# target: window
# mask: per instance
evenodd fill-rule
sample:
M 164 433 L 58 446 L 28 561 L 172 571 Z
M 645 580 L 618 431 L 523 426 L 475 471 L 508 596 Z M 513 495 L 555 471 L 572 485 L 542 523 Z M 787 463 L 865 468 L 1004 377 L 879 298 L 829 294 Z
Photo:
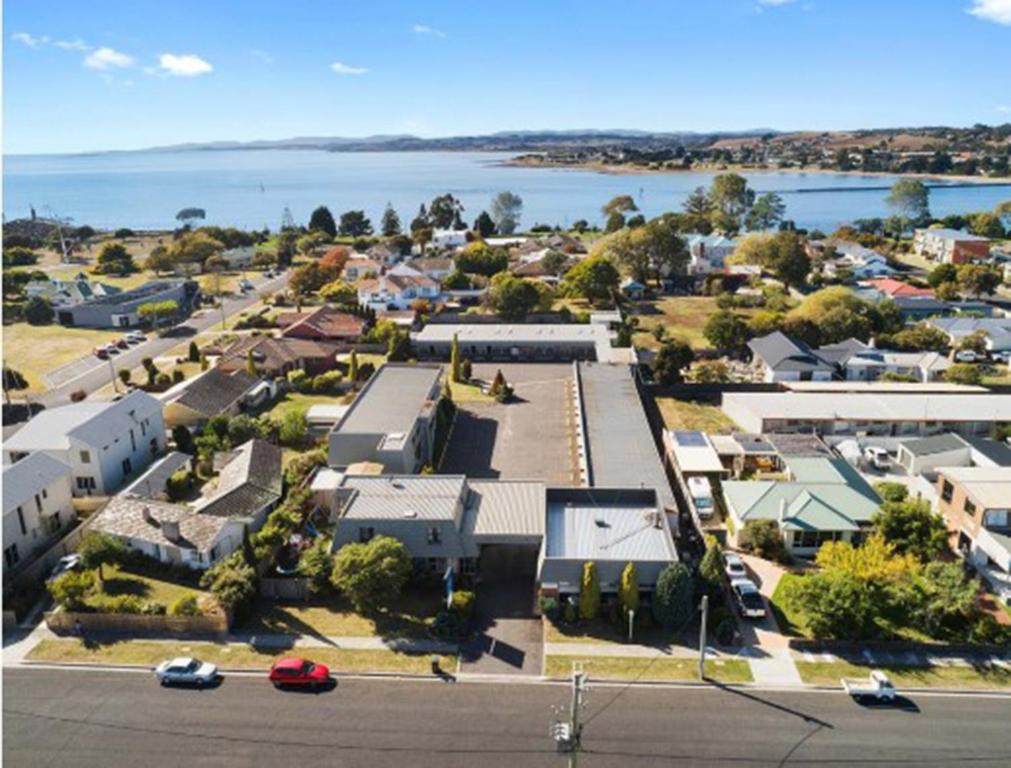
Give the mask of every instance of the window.
M 22 535 L 27 535 L 27 529 L 24 518 L 23 514 L 23 510 L 21 506 L 17 506 L 17 511 L 18 519 Z
M 135 435 L 134 430 L 130 427 L 129 433 L 131 444 L 131 450 L 135 452 L 137 449 Z
M 146 436 L 146 432 L 148 421 L 148 419 L 144 419 L 141 423 L 141 430 L 142 436 Z
M 439 527 L 430 527 L 427 531 L 426 539 L 428 544 L 439 544 L 441 541 L 441 535 Z
M 88 476 L 75 477 L 76 486 L 78 490 L 94 490 L 96 487 L 95 478 Z
M 39 494 L 35 494 L 34 498 L 36 506 L 37 511 L 40 515 L 43 511 L 43 508 L 40 495 Z
M 977 509 L 976 505 L 971 501 L 967 497 L 964 502 L 963 508 L 965 513 L 971 516 L 975 516 Z
M 122 460 L 121 465 L 124 476 L 128 476 L 132 471 L 132 464 L 131 459 L 127 458 Z
M 945 480 L 942 486 L 942 499 L 946 502 L 951 502 L 953 495 L 953 486 L 949 481 Z
M 373 527 L 359 527 L 359 542 L 366 543 L 371 540 L 375 536 L 375 532 Z
M 43 499 L 47 499 L 48 498 L 47 491 L 46 489 L 42 489 L 41 495 Z
M 472 576 L 476 574 L 477 568 L 477 558 L 464 558 L 460 560 L 461 570 L 461 574 L 465 576 Z
M 80 461 L 85 464 L 90 463 L 91 459 L 90 452 L 85 450 L 81 450 L 79 456 L 80 454 Z
M 5 563 L 8 568 L 12 567 L 19 562 L 19 556 L 16 544 L 12 544 L 4 550 Z
M 157 456 L 158 450 L 158 444 L 156 438 L 151 438 L 150 443 L 150 449 L 153 457 Z

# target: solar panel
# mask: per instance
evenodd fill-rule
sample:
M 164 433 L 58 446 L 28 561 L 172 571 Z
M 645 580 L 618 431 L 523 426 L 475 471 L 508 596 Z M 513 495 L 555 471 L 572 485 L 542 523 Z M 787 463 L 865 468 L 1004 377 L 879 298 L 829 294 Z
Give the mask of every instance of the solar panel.
M 675 441 L 679 446 L 686 447 L 703 447 L 707 444 L 705 437 L 701 432 L 695 431 L 676 431 L 674 434 Z

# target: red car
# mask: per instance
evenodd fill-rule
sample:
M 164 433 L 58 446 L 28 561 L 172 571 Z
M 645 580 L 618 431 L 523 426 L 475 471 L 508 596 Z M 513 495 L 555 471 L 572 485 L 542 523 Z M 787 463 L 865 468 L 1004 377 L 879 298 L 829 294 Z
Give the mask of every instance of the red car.
M 274 663 L 270 669 L 269 678 L 275 687 L 290 686 L 306 686 L 312 688 L 318 688 L 327 684 L 330 680 L 330 672 L 328 666 L 321 664 L 316 664 L 308 660 L 300 658 L 285 658 Z

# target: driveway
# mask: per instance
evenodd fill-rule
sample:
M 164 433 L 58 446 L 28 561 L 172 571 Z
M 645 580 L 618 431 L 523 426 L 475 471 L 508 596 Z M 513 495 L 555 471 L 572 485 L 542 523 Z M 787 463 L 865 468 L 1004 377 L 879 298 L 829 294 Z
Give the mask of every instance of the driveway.
M 542 675 L 543 631 L 540 619 L 533 616 L 533 580 L 527 576 L 482 581 L 479 587 L 475 612 L 476 637 L 460 650 L 460 673 L 495 675 Z
M 472 478 L 539 479 L 554 485 L 568 486 L 576 484 L 577 470 L 575 459 L 575 426 L 570 394 L 572 366 L 561 364 L 480 364 L 474 366 L 474 377 L 490 381 L 499 368 L 516 392 L 515 400 L 507 404 L 476 402 L 461 402 L 451 440 L 440 471 L 447 474 L 465 474 Z

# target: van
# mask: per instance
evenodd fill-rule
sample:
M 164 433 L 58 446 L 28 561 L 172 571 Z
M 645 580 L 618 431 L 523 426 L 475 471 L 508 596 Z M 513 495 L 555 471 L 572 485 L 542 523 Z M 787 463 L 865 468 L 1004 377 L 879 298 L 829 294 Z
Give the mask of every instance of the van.
M 688 477 L 687 482 L 690 496 L 700 518 L 709 518 L 713 513 L 714 503 L 712 489 L 708 478 L 704 477 Z

